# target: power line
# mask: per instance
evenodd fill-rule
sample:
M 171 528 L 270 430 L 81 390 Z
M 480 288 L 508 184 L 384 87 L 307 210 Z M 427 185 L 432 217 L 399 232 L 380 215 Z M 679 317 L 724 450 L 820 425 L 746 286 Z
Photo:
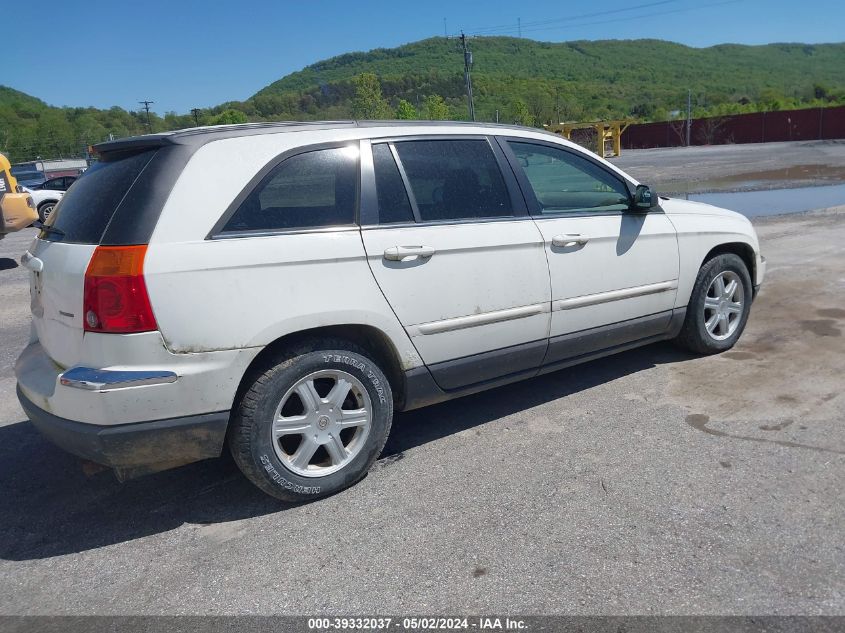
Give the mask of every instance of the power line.
M 537 22 L 538 25 L 556 22 L 567 22 L 567 24 L 551 26 L 534 26 L 527 28 L 522 24 L 522 33 L 550 30 L 563 30 L 610 23 L 636 20 L 646 18 L 687 12 L 743 2 L 745 0 L 728 0 L 695 6 L 683 7 L 638 15 L 584 22 L 572 23 L 574 21 L 580 19 L 623 12 L 675 2 L 678 0 L 661 0 L 660 2 L 650 3 L 627 8 L 555 19 Z M 513 24 L 509 27 L 504 25 L 495 30 L 491 26 L 487 33 L 483 30 L 472 31 L 472 35 L 493 36 L 517 32 Z
M 745 0 L 726 0 L 724 1 L 701 5 L 693 7 L 687 7 L 624 17 L 590 22 L 584 22 L 569 26 L 564 26 L 546 27 L 531 29 L 531 31 L 558 30 L 572 28 L 577 28 L 590 25 L 600 25 L 608 23 L 624 22 L 651 17 L 658 17 L 670 14 L 686 13 L 692 11 L 711 8 L 719 6 L 742 2 Z
M 645 3 L 622 8 L 562 17 L 531 21 L 523 23 L 518 19 L 519 26 L 524 27 L 532 27 L 554 23 L 563 22 L 604 15 L 621 13 L 660 5 L 675 3 L 681 0 L 658 0 L 651 2 Z M 495 26 L 485 27 L 471 30 L 471 35 L 479 35 L 494 31 L 508 31 L 512 32 L 514 30 L 513 23 Z

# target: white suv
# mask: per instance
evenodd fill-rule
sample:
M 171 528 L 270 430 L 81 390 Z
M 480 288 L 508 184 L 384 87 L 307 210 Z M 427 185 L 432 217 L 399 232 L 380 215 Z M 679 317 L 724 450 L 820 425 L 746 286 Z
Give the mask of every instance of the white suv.
M 701 204 L 660 198 L 606 161 L 550 133 L 506 126 L 450 123 L 336 122 L 250 125 L 180 131 L 109 142 L 97 147 L 102 159 L 72 186 L 21 260 L 31 272 L 32 336 L 16 365 L 19 399 L 32 422 L 52 441 L 79 456 L 111 466 L 122 479 L 220 455 L 226 442 L 244 474 L 268 494 L 290 501 L 329 494 L 361 480 L 384 446 L 394 412 L 417 408 L 659 340 L 674 339 L 699 353 L 730 349 L 741 334 L 766 267 L 751 223 L 736 213 Z

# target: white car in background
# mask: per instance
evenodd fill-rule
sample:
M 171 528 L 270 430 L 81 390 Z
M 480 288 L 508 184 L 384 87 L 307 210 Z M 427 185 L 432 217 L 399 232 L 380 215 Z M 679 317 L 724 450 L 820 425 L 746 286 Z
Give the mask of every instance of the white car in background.
M 52 212 L 55 207 L 65 194 L 65 191 L 42 189 L 31 189 L 27 187 L 21 187 L 25 192 L 30 194 L 36 207 L 40 220 L 44 223 Z
M 220 455 L 226 443 L 245 476 L 268 494 L 291 501 L 329 495 L 362 479 L 385 445 L 394 414 L 502 385 L 656 341 L 672 339 L 691 351 L 711 355 L 733 347 L 742 332 L 766 268 L 753 226 L 740 214 L 699 203 L 663 198 L 598 156 L 547 132 L 488 124 L 351 121 L 326 123 L 273 123 L 194 129 L 107 142 L 96 147 L 102 158 L 72 187 L 21 259 L 31 273 L 32 335 L 16 364 L 19 400 L 31 420 L 46 437 L 75 454 L 114 467 L 122 478 L 153 472 Z

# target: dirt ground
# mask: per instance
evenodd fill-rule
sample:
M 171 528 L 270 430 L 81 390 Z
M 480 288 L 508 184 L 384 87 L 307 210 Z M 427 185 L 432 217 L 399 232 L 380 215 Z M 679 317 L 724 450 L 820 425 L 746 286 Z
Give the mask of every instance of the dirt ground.
M 845 207 L 822 213 L 783 216 L 756 223 L 764 254 L 768 244 L 777 244 L 777 258 L 771 260 L 763 290 L 755 302 L 748 327 L 738 345 L 731 351 L 677 367 L 670 377 L 667 393 L 671 399 L 684 403 L 691 413 L 687 422 L 710 433 L 741 437 L 755 441 L 810 448 L 835 454 L 845 454 L 845 446 L 827 447 L 813 446 L 801 438 L 810 426 L 828 428 L 831 432 L 843 422 L 842 414 L 845 403 L 845 262 L 845 211 Z
M 622 151 L 622 156 L 610 160 L 636 178 L 666 193 L 694 193 L 755 190 L 837 184 L 845 182 L 845 139 L 801 142 L 731 145 Z

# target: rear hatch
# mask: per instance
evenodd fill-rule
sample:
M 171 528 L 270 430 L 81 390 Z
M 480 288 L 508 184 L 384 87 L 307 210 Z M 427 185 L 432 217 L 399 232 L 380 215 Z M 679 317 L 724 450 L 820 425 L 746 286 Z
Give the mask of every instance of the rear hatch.
M 129 152 L 116 152 L 90 167 L 75 183 L 58 204 L 24 258 L 30 273 L 32 319 L 39 341 L 52 360 L 62 367 L 70 367 L 81 360 L 84 331 L 83 296 L 86 270 L 92 255 L 114 221 L 126 221 L 124 214 L 115 213 L 127 200 L 134 185 L 148 167 L 159 148 L 143 147 Z

